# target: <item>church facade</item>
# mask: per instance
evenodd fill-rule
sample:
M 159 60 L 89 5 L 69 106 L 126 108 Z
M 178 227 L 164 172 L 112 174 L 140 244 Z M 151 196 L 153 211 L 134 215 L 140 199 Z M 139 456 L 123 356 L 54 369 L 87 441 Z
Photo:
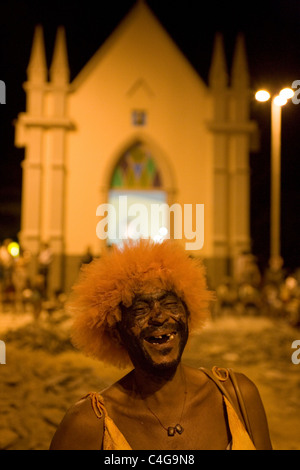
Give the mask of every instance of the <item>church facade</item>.
M 48 242 L 54 254 L 51 278 L 53 289 L 69 289 L 76 278 L 81 259 L 88 247 L 97 257 L 123 236 L 117 229 L 122 226 L 128 236 L 139 228 L 137 220 L 133 220 L 134 204 L 138 203 L 150 211 L 154 204 L 165 209 L 160 214 L 162 222 L 151 235 L 175 238 L 189 248 L 191 255 L 202 257 L 207 265 L 209 281 L 214 285 L 221 281 L 240 252 L 250 249 L 250 206 L 249 157 L 251 142 L 257 126 L 249 118 L 249 77 L 243 38 L 238 36 L 230 78 L 228 73 L 221 35 L 216 36 L 208 84 L 203 81 L 144 2 L 139 2 L 83 68 L 71 83 L 65 33 L 62 27 L 58 29 L 50 71 L 46 65 L 42 26 L 36 27 L 25 86 L 27 101 L 26 110 L 18 115 L 16 122 L 15 145 L 24 148 L 21 228 L 20 241 L 22 247 L 36 254 L 42 243 Z M 112 209 L 110 219 L 105 211 L 108 206 Z M 170 223 L 166 226 L 167 215 Z

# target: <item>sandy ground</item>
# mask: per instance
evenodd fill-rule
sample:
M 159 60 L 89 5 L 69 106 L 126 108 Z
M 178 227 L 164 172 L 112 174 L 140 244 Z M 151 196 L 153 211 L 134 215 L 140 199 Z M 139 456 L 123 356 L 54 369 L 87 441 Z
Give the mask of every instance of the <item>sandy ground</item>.
M 0 313 L 0 339 L 6 342 L 6 364 L 0 365 L 0 449 L 29 450 L 39 450 L 48 449 L 53 435 L 67 408 L 81 397 L 93 390 L 101 390 L 119 378 L 126 372 L 102 364 L 84 356 L 69 344 L 69 321 L 64 317 L 62 312 L 54 312 L 50 318 L 45 312 L 37 325 L 33 323 L 31 313 Z M 242 372 L 255 382 L 261 394 L 267 414 L 273 447 L 277 450 L 300 450 L 300 366 L 292 363 L 291 356 L 294 351 L 291 347 L 293 341 L 300 338 L 300 330 L 292 328 L 282 321 L 256 317 L 237 318 L 230 316 L 212 320 L 200 335 L 191 340 L 184 355 L 184 360 L 188 365 L 210 367 L 214 365 L 233 368 L 237 371 Z

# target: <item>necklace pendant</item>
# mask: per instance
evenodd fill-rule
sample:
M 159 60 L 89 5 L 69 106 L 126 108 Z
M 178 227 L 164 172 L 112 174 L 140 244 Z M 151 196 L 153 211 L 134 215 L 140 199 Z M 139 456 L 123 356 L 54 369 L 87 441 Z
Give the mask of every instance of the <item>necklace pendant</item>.
M 180 424 L 176 424 L 176 426 L 174 427 L 168 427 L 167 432 L 168 432 L 168 436 L 172 436 L 171 437 L 175 435 L 177 431 L 178 434 L 182 434 L 184 430 L 184 429 Z
M 176 431 L 175 427 L 170 427 L 172 426 L 168 427 L 167 432 L 168 432 L 168 436 L 174 436 L 176 432 Z
M 184 429 L 180 424 L 176 424 L 175 429 L 178 434 L 183 434 L 181 433 L 185 430 Z

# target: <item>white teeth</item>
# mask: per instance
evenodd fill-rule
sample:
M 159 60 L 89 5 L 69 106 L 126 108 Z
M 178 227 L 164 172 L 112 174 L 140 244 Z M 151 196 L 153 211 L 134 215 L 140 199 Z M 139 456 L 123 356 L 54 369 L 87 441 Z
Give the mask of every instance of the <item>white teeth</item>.
M 169 336 L 169 338 L 171 341 L 174 337 L 174 334 L 173 334 Z

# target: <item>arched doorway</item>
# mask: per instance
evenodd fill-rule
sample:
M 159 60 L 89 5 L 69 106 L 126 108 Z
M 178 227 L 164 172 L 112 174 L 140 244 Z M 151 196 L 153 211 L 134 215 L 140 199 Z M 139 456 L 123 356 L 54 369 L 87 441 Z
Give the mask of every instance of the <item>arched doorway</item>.
M 159 241 L 169 236 L 169 230 L 167 218 L 167 196 L 158 163 L 148 146 L 143 141 L 136 141 L 120 157 L 113 171 L 110 182 L 110 188 L 108 194 L 108 199 L 109 205 L 113 208 L 108 217 L 108 234 L 107 243 L 110 245 L 115 243 L 120 244 L 122 240 L 127 238 L 136 239 L 141 237 L 154 239 L 155 241 Z

